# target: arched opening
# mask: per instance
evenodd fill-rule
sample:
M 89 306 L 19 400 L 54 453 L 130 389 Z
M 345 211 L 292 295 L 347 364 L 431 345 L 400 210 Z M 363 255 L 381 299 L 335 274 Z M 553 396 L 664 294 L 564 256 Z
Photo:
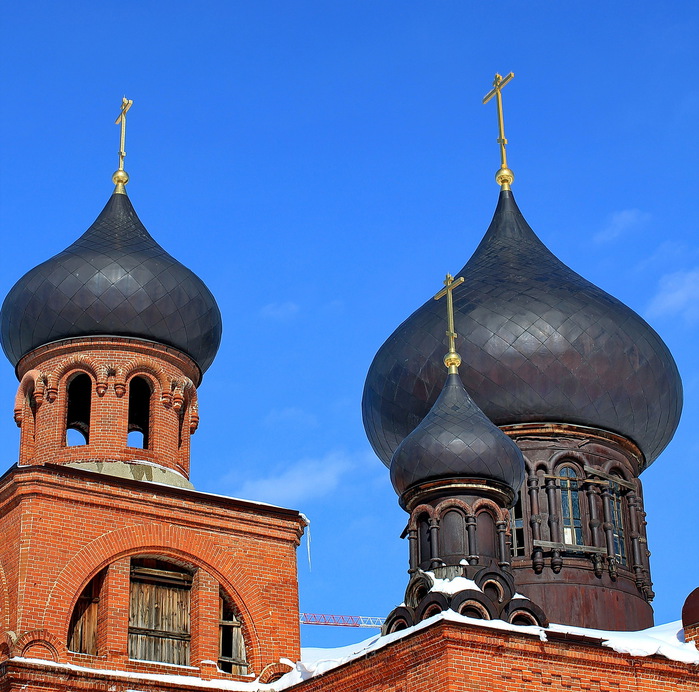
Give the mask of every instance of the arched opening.
M 178 450 L 182 448 L 183 440 L 183 431 L 185 419 L 188 417 L 188 407 L 186 402 L 182 407 L 178 413 Z
M 427 514 L 423 514 L 417 519 L 418 537 L 418 563 L 421 568 L 424 569 L 428 568 L 431 557 L 431 539 L 429 521 L 429 517 Z
M 396 619 L 390 626 L 387 633 L 388 634 L 404 630 L 408 628 L 408 623 L 403 619 Z
M 621 485 L 613 481 L 609 481 L 609 488 L 612 531 L 613 537 L 615 557 L 620 564 L 625 565 L 627 564 L 626 538 L 624 510 L 623 503 L 623 489 Z M 612 475 L 621 479 L 619 473 L 614 473 Z
M 522 492 L 521 490 L 516 503 L 510 511 L 511 531 L 511 552 L 513 557 L 520 557 L 526 555 L 525 540 L 524 521 L 522 497 Z
M 517 610 L 511 615 L 510 620 L 511 624 L 523 626 L 536 626 L 540 624 L 533 615 L 525 611 L 521 610 Z
M 502 603 L 504 599 L 504 590 L 501 584 L 493 579 L 489 579 L 483 584 L 482 589 L 485 595 L 494 602 Z
M 191 632 L 190 615 L 190 595 L 193 578 L 192 571 L 182 566 L 157 557 L 131 558 L 130 577 L 130 599 L 128 641 L 128 656 L 133 659 L 184 665 L 189 665 Z
M 72 613 L 68 633 L 68 649 L 73 652 L 91 655 L 98 655 L 97 642 L 98 612 L 100 596 L 104 575 L 104 571 L 96 575 L 87 585 L 80 595 Z
M 30 436 L 32 441 L 35 441 L 36 437 L 36 426 L 37 404 L 34 395 L 34 387 L 30 387 L 27 392 L 26 397 L 28 408 L 31 414 L 31 431 Z
M 224 672 L 242 675 L 248 674 L 248 667 L 245 647 L 240 619 L 229 597 L 221 589 L 219 597 L 219 651 L 218 668 Z
M 582 526 L 578 475 L 574 467 L 566 464 L 558 469 L 561 497 L 561 515 L 563 542 L 569 545 L 584 545 Z
M 434 604 L 425 609 L 425 610 L 421 619 L 425 620 L 436 615 L 438 615 L 443 612 L 439 604 Z
M 152 392 L 149 382 L 142 377 L 133 377 L 129 383 L 128 428 L 128 446 L 145 449 L 150 448 L 150 413 Z
M 470 600 L 472 601 L 465 601 L 459 609 L 459 614 L 472 618 L 490 620 L 490 615 L 484 606 L 476 601 Z
M 86 373 L 80 373 L 71 378 L 67 386 L 66 434 L 65 445 L 70 446 L 89 445 L 92 386 L 92 380 Z

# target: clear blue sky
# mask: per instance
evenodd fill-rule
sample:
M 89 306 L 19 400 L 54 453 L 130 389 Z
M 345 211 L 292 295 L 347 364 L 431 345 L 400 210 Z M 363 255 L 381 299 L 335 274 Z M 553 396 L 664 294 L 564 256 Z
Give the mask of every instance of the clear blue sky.
M 540 237 L 567 264 L 641 313 L 660 333 L 676 357 L 685 384 L 686 408 L 678 434 L 644 479 L 658 623 L 677 619 L 684 598 L 699 582 L 697 522 L 699 395 L 699 242 L 696 192 L 699 10 L 694 2 L 573 3 L 357 1 L 125 2 L 16 2 L 5 6 L 0 23 L 0 69 L 2 73 L 0 215 L 5 250 L 0 256 L 0 294 L 4 295 L 23 272 L 64 248 L 90 225 L 111 193 L 119 139 L 114 120 L 123 94 L 133 99 L 127 143 L 130 196 L 144 224 L 163 246 L 203 277 L 219 301 L 224 320 L 223 345 L 200 390 L 201 426 L 193 441 L 193 480 L 199 489 L 285 504 L 304 511 L 312 521 L 312 571 L 303 545 L 299 552 L 301 608 L 306 611 L 385 616 L 402 598 L 407 579 L 407 546 L 399 537 L 405 521 L 383 465 L 372 454 L 361 426 L 360 401 L 365 374 L 376 350 L 397 325 L 439 288 L 445 272 L 458 270 L 474 250 L 493 214 L 498 190 L 492 176 L 499 164 L 494 104 L 480 105 L 496 71 L 517 74 L 504 91 L 509 162 L 517 177 L 513 188 L 521 210 Z M 16 380 L 8 363 L 0 371 L 0 434 L 5 468 L 15 462 L 19 434 L 11 419 Z M 305 645 L 344 643 L 361 638 L 367 631 L 305 627 Z

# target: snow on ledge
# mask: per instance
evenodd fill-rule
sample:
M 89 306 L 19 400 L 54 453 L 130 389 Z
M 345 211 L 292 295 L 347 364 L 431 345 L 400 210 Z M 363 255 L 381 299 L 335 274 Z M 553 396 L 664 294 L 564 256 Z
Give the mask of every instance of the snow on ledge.
M 98 668 L 92 668 L 66 663 L 59 663 L 42 659 L 36 659 L 20 657 L 14 657 L 7 662 L 16 662 L 25 663 L 37 666 L 67 670 L 80 674 L 102 675 L 120 679 L 138 680 L 144 682 L 155 682 L 207 690 L 214 690 L 230 692 L 275 692 L 276 686 L 259 683 L 256 679 L 246 682 L 219 679 L 207 680 L 194 676 L 171 674 L 139 673 L 120 670 L 113 670 Z M 144 692 L 135 687 L 128 692 Z
M 500 620 L 487 621 L 460 615 L 453 611 L 446 611 L 423 621 L 412 627 L 385 636 L 377 635 L 356 644 L 333 649 L 309 648 L 302 649 L 302 661 L 296 663 L 294 669 L 273 684 L 273 690 L 284 690 L 303 681 L 323 674 L 354 659 L 376 651 L 391 643 L 430 626 L 440 620 L 536 636 L 542 641 L 547 641 L 547 632 L 569 634 L 586 637 L 592 640 L 602 640 L 602 646 L 607 647 L 618 653 L 640 656 L 659 655 L 676 662 L 699 665 L 699 651 L 694 644 L 684 642 L 681 620 L 635 632 L 607 631 L 553 624 L 548 627 L 514 625 Z
M 245 682 L 226 680 L 204 680 L 195 676 L 170 674 L 141 673 L 93 668 L 38 659 L 15 657 L 9 660 L 39 666 L 69 670 L 76 673 L 102 675 L 123 679 L 158 682 L 205 690 L 217 690 L 227 692 L 279 692 L 309 679 L 323 674 L 355 659 L 380 649 L 413 633 L 429 627 L 440 620 L 529 635 L 537 637 L 542 641 L 547 641 L 547 633 L 569 634 L 603 642 L 602 645 L 616 652 L 640 657 L 658 655 L 679 663 L 699 665 L 699 651 L 694 643 L 684 643 L 681 620 L 635 632 L 605 631 L 553 624 L 546 628 L 535 626 L 518 626 L 499 620 L 487 621 L 460 615 L 452 611 L 446 611 L 421 622 L 414 626 L 386 636 L 377 635 L 356 644 L 338 648 L 302 648 L 302 661 L 295 663 L 283 658 L 279 661 L 295 668 L 274 683 L 263 684 L 256 680 Z M 128 692 L 143 692 L 135 687 Z

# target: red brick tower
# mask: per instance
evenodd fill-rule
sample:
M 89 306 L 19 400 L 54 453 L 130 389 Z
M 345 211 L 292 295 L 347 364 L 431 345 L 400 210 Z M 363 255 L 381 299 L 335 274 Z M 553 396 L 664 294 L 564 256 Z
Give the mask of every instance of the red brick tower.
M 267 682 L 287 668 L 278 661 L 299 658 L 298 598 L 295 553 L 305 523 L 297 512 L 196 492 L 189 481 L 190 438 L 198 424 L 197 389 L 219 346 L 222 321 L 215 300 L 202 281 L 157 245 L 138 218 L 124 189 L 129 178 L 123 169 L 125 115 L 131 103 L 125 100 L 121 110 L 122 142 L 115 192 L 93 225 L 67 249 L 27 273 L 8 294 L 1 312 L 2 345 L 20 380 L 13 414 L 21 432 L 19 463 L 0 478 L 0 668 L 9 687 L 27 685 L 26 689 L 131 689 L 139 677 L 138 689 L 160 689 L 162 674 L 182 676 L 178 688 L 185 689 L 199 678 L 249 679 L 259 675 Z

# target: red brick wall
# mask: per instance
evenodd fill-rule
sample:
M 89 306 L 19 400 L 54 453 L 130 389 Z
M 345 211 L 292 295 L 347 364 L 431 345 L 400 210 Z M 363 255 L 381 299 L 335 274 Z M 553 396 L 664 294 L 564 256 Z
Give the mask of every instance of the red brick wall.
M 596 643 L 585 643 L 561 640 L 544 642 L 533 636 L 441 621 L 432 626 L 293 688 L 295 692 L 424 692 L 435 690 L 442 692 L 540 692 L 544 690 L 611 692 L 696 692 L 699 688 L 699 666 L 676 663 L 661 657 L 635 657 L 616 653 Z
M 189 478 L 190 435 L 199 424 L 196 386 L 201 378 L 198 368 L 188 357 L 176 350 L 162 345 L 136 339 L 120 339 L 113 336 L 66 340 L 41 347 L 23 358 L 18 365 L 19 386 L 15 404 L 15 420 L 22 429 L 20 449 L 20 464 L 123 461 L 146 460 L 176 471 Z M 65 442 L 67 387 L 72 377 L 80 373 L 88 374 L 92 382 L 90 444 L 68 447 Z M 127 445 L 129 381 L 139 375 L 152 386 L 149 449 L 132 448 Z M 30 398 L 34 399 L 34 412 L 29 404 Z
M 0 532 L 5 538 L 0 545 L 0 562 L 7 586 L 0 595 L 6 629 L 26 638 L 12 649 L 15 656 L 28 655 L 97 668 L 174 673 L 172 666 L 127 661 L 126 652 L 129 588 L 129 556 L 155 555 L 186 563 L 197 570 L 193 587 L 192 668 L 184 674 L 199 675 L 198 662 L 218 657 L 218 584 L 228 593 L 241 615 L 251 671 L 256 672 L 284 657 L 296 660 L 299 656 L 298 594 L 295 553 L 304 524 L 296 512 L 206 495 L 192 491 L 115 478 L 62 466 L 15 467 L 0 482 Z M 108 566 L 101 596 L 98 657 L 70 653 L 65 650 L 71 613 L 78 596 L 92 577 Z M 32 640 L 49 640 L 55 650 L 25 649 Z M 30 635 L 38 629 L 49 633 Z

